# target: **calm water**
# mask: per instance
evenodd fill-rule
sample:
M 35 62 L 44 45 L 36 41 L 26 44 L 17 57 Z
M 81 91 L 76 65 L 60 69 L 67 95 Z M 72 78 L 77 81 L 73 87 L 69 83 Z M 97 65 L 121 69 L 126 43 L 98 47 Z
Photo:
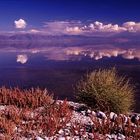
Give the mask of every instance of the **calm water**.
M 140 86 L 140 60 L 136 57 L 133 58 L 132 53 L 127 50 L 128 52 L 121 53 L 115 54 L 118 53 L 113 50 L 107 52 L 107 50 L 94 51 L 89 49 L 85 50 L 77 48 L 70 48 L 63 50 L 63 48 L 52 48 L 54 49 L 48 47 L 47 50 L 42 49 L 42 50 L 33 49 L 23 50 L 0 50 L 0 86 L 13 87 L 17 86 L 23 89 L 27 89 L 33 87 L 47 88 L 50 92 L 54 93 L 54 97 L 61 99 L 67 98 L 70 100 L 74 100 L 73 88 L 77 81 L 85 74 L 97 68 L 105 67 L 106 68 L 116 66 L 120 74 L 126 75 L 131 78 L 137 89 L 136 97 L 137 101 L 137 105 L 136 110 L 139 111 L 139 103 L 140 97 L 139 92 Z

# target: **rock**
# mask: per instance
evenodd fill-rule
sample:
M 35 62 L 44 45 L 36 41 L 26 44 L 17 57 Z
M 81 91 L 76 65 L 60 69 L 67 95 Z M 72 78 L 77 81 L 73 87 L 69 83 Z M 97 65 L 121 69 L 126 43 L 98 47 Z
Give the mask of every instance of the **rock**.
M 125 136 L 122 134 L 118 134 L 118 135 L 117 139 L 120 140 L 125 140 Z
M 84 105 L 81 106 L 74 111 L 80 112 L 83 111 L 87 111 L 88 109 L 88 107 Z
M 131 116 L 131 121 L 132 123 L 136 123 L 137 121 L 138 119 L 139 121 L 139 116 L 136 114 L 135 114 Z
M 65 130 L 61 129 L 57 132 L 61 135 L 64 135 L 64 131 Z
M 60 137 L 56 140 L 66 140 L 66 138 L 64 137 Z
M 86 116 L 86 111 L 81 111 L 82 115 Z
M 94 116 L 96 116 L 96 112 L 94 111 L 93 110 L 91 114 Z
M 86 131 L 87 132 L 92 133 L 92 126 L 90 125 L 85 125 Z
M 106 134 L 105 136 L 106 140 L 111 140 L 112 137 L 110 136 L 112 135 Z
M 44 139 L 38 136 L 37 135 L 36 140 L 44 140 Z
M 112 113 L 111 111 L 110 116 L 111 121 L 115 121 L 116 117 L 117 119 L 117 113 L 116 115 L 113 111 Z
M 101 119 L 106 119 L 107 117 L 105 113 L 101 111 L 100 111 L 96 113 L 96 116 Z
M 91 114 L 91 110 L 89 108 L 87 111 L 88 114 Z

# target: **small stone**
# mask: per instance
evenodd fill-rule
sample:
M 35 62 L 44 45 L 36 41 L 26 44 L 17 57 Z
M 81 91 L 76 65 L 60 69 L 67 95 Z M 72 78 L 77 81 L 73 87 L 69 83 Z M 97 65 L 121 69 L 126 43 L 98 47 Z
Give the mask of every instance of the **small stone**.
M 122 134 L 118 134 L 118 140 L 125 140 L 125 136 Z
M 91 110 L 88 109 L 87 112 L 89 114 L 91 114 Z
M 109 139 L 113 138 L 110 136 L 112 135 L 107 134 L 105 135 L 106 139 L 106 140 Z
M 94 116 L 96 116 L 96 112 L 94 111 L 93 110 L 91 114 Z
M 101 119 L 106 119 L 107 117 L 105 113 L 101 111 L 100 111 L 96 113 L 97 117 Z
M 116 117 L 117 119 L 117 114 L 116 114 L 113 112 L 111 112 L 110 115 L 110 119 L 113 121 L 115 121 Z
M 64 130 L 61 129 L 57 132 L 61 135 L 64 135 Z
M 36 140 L 44 140 L 44 139 L 38 136 L 37 135 Z
M 60 137 L 56 140 L 66 140 L 65 137 Z

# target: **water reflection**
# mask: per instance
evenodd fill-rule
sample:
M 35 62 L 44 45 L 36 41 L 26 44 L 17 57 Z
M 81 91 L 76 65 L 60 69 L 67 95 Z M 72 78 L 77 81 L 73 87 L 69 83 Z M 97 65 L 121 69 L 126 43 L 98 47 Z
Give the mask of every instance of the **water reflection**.
M 34 48 L 23 49 L 23 48 L 18 49 L 16 48 L 0 49 L 0 86 L 14 87 L 17 86 L 24 89 L 34 87 L 46 88 L 54 93 L 55 97 L 62 99 L 66 98 L 70 99 L 74 99 L 74 94 L 73 87 L 80 78 L 85 74 L 97 68 L 106 68 L 116 66 L 120 73 L 128 76 L 129 77 L 133 78 L 133 81 L 138 89 L 140 89 L 140 48 L 130 48 L 117 47 L 109 45 L 105 47 L 102 45 L 93 46 L 61 47 L 49 47 L 49 46 L 38 48 L 38 46 L 34 46 Z M 136 98 L 140 101 L 140 96 L 137 94 Z
M 23 54 L 19 54 L 21 55 L 17 55 L 17 62 L 20 62 L 22 64 L 26 63 L 28 59 L 27 55 Z
M 30 57 L 26 54 L 30 54 L 29 53 L 35 56 L 36 54 L 40 54 L 48 60 L 63 61 L 77 61 L 81 60 L 85 57 L 86 58 L 88 58 L 96 60 L 102 59 L 106 57 L 108 58 L 121 56 L 122 58 L 127 59 L 136 59 L 140 60 L 140 49 L 132 48 L 127 49 L 117 48 L 113 48 L 107 47 L 109 48 L 102 48 L 100 45 L 99 49 L 96 47 L 92 46 L 87 46 L 83 47 L 65 47 L 67 48 L 61 47 L 52 47 L 37 49 L 30 49 L 18 51 L 16 49 L 15 52 L 19 54 L 17 54 L 17 59 L 16 61 L 21 63 L 22 64 L 27 63 L 25 62 L 30 61 Z M 10 52 L 12 52 L 11 50 Z M 14 50 L 13 51 L 14 53 Z

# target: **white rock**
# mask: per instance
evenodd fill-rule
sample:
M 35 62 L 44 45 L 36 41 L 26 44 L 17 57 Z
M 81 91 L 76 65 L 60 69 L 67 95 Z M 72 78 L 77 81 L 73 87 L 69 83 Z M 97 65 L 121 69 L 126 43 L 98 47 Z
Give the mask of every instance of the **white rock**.
M 91 118 L 88 116 L 86 116 L 80 113 L 73 111 L 72 116 L 71 122 L 77 122 L 83 124 L 88 124 L 88 122 L 92 122 Z
M 54 140 L 56 138 L 52 137 L 45 137 L 45 140 Z
M 85 117 L 86 112 L 85 111 L 81 111 L 81 112 Z
M 66 126 L 69 127 L 71 126 L 71 123 L 67 123 Z
M 111 136 L 112 139 L 117 140 L 117 135 L 113 134 Z
M 61 129 L 57 132 L 61 135 L 64 135 L 64 130 Z
M 89 113 L 90 115 L 91 111 L 90 108 L 89 110 L 88 108 L 87 113 Z
M 110 140 L 111 139 L 111 135 L 107 134 L 105 135 L 106 139 L 106 140 Z
M 94 111 L 92 111 L 92 115 L 95 116 L 96 116 L 96 112 Z
M 118 134 L 118 140 L 125 140 L 125 136 L 122 134 Z
M 73 136 L 75 137 L 71 140 L 80 140 L 79 136 Z
M 37 135 L 36 140 L 44 140 L 44 139 L 38 136 Z
M 56 140 L 66 140 L 66 138 L 64 137 L 60 137 Z
M 76 130 L 75 129 L 75 134 L 78 135 L 78 131 Z
M 88 135 L 90 139 L 94 139 L 94 137 L 93 133 L 88 133 Z
M 113 120 L 117 118 L 117 114 L 116 114 L 113 112 L 111 112 L 110 115 L 110 119 L 114 119 Z
M 0 105 L 0 111 L 1 111 L 6 109 L 6 106 Z
M 104 112 L 100 111 L 98 113 L 97 111 L 97 115 L 96 113 L 97 117 L 101 117 L 100 116 L 105 119 L 107 118 L 106 114 Z

